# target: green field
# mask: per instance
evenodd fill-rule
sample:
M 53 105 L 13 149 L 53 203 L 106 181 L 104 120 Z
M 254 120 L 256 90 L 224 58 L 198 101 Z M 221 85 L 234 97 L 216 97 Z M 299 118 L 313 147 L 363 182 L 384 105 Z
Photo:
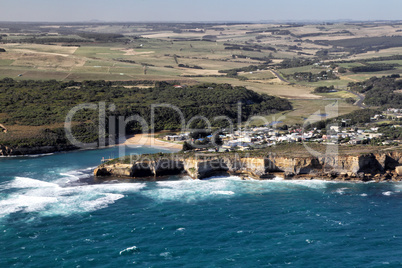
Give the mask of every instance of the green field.
M 311 87 L 314 89 L 314 88 L 324 86 L 330 86 L 334 85 L 336 89 L 345 89 L 350 81 L 341 79 L 337 80 L 325 80 L 317 82 L 298 82 L 298 84 Z
M 370 48 L 370 44 L 356 44 L 355 49 L 350 47 L 349 38 L 365 38 L 368 43 L 372 38 L 397 35 L 402 35 L 402 25 L 396 24 L 392 26 L 372 23 L 374 27 L 364 27 L 360 25 L 339 23 L 321 25 L 313 24 L 298 25 L 290 24 L 173 24 L 120 23 L 63 24 L 64 31 L 68 27 L 68 32 L 59 31 L 57 27 L 49 29 L 47 25 L 31 25 L 17 32 L 8 32 L 9 27 L 0 24 L 0 33 L 4 42 L 0 47 L 5 49 L 6 53 L 0 53 L 0 79 L 10 77 L 16 80 L 48 80 L 53 79 L 61 81 L 105 80 L 116 81 L 141 80 L 162 81 L 179 81 L 179 83 L 192 85 L 200 83 L 225 83 L 237 86 L 243 86 L 256 92 L 290 99 L 295 110 L 274 115 L 278 119 L 272 121 L 283 121 L 288 124 L 302 124 L 306 118 L 320 110 L 325 110 L 325 105 L 332 105 L 339 98 L 339 113 L 344 114 L 359 108 L 347 103 L 343 99 L 356 97 L 352 94 L 342 90 L 346 89 L 349 82 L 360 82 L 375 76 L 384 76 L 392 74 L 402 74 L 402 60 L 367 61 L 372 58 L 400 55 L 402 47 L 382 48 Z M 401 64 L 394 70 L 371 73 L 353 73 L 349 71 L 342 74 L 337 74 L 340 79 L 315 82 L 301 82 L 291 79 L 295 72 L 309 72 L 316 74 L 334 67 L 335 72 L 339 67 L 348 68 L 371 63 Z M 281 63 L 284 59 L 308 61 L 312 65 L 295 64 L 293 68 L 281 68 Z M 313 94 L 314 89 L 321 86 L 332 86 L 342 91 L 323 94 Z M 279 80 L 266 66 L 287 78 L 289 83 Z M 250 71 L 246 69 L 252 65 L 256 65 L 266 64 L 262 69 Z M 107 34 L 123 34 L 119 38 L 107 39 Z M 226 76 L 224 71 L 238 69 L 234 75 Z M 69 43 L 61 42 L 60 38 L 75 40 Z M 337 42 L 344 45 L 331 46 L 330 42 Z M 321 67 L 311 62 L 315 62 L 327 67 Z M 351 35 L 339 31 L 349 31 Z M 87 38 L 83 33 L 90 34 Z M 274 32 L 279 29 L 280 33 Z
M 292 111 L 281 112 L 273 115 L 265 116 L 265 120 L 259 119 L 254 120 L 249 124 L 258 126 L 263 125 L 267 122 L 282 122 L 280 125 L 286 124 L 291 125 L 297 124 L 302 125 L 307 119 L 312 120 L 319 120 L 326 119 L 320 115 L 326 114 L 327 118 L 331 118 L 346 114 L 359 109 L 358 107 L 352 105 L 347 103 L 342 100 L 293 100 L 292 103 L 293 107 Z
M 298 72 L 304 72 L 319 73 L 324 70 L 327 70 L 327 68 L 318 67 L 310 65 L 306 66 L 300 67 L 291 68 L 283 69 L 278 70 L 283 74 L 288 75 Z
M 342 99 L 351 98 L 357 99 L 356 95 L 353 94 L 347 91 L 336 91 L 338 92 L 322 93 L 317 93 L 317 95 L 323 96 L 325 98 L 338 98 Z

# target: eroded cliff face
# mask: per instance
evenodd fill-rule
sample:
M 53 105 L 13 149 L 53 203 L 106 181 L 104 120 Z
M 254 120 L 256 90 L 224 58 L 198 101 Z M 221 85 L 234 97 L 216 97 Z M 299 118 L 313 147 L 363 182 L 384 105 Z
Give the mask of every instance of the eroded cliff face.
M 183 161 L 172 160 L 166 159 L 162 159 L 157 161 L 138 161 L 132 164 L 115 163 L 111 164 L 103 164 L 94 170 L 94 175 L 98 177 L 108 176 L 123 177 L 143 178 L 144 177 L 155 177 L 169 175 L 173 175 L 183 173 L 184 169 Z
M 117 164 L 110 165 L 106 165 L 101 168 L 99 168 L 95 169 L 94 174 L 94 175 L 99 177 L 102 176 L 108 176 L 127 177 L 133 177 L 133 165 L 131 164 L 125 164 L 115 163 Z
M 183 160 L 184 166 L 184 170 L 193 178 L 197 179 L 201 179 L 209 177 L 213 175 L 225 173 L 242 175 L 242 174 L 257 178 L 260 178 L 267 174 L 267 170 L 266 169 L 268 160 L 264 158 L 249 158 L 227 157 L 208 157 L 201 159 L 197 158 L 185 159 Z
M 231 174 L 248 176 L 259 179 L 272 177 L 272 173 L 276 175 L 281 174 L 285 179 L 298 178 L 317 178 L 351 180 L 369 180 L 373 178 L 380 180 L 398 179 L 398 175 L 395 170 L 398 166 L 402 166 L 402 152 L 385 152 L 387 153 L 356 155 L 328 155 L 320 157 L 314 157 L 310 156 L 304 157 L 271 156 L 258 158 L 248 157 L 240 157 L 236 155 L 227 155 L 223 154 L 209 155 L 198 155 L 195 157 L 177 157 L 173 160 L 164 159 L 160 159 L 152 161 L 141 161 L 131 164 L 104 164 L 98 167 L 94 172 L 95 176 L 118 176 L 138 178 L 142 177 L 159 176 L 185 173 L 195 179 L 203 179 L 218 174 L 226 173 Z

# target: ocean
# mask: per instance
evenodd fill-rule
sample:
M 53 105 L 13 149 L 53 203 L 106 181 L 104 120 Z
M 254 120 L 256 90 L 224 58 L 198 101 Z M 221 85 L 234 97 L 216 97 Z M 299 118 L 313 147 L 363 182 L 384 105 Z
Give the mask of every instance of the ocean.
M 92 173 L 102 157 L 118 156 L 118 147 L 99 150 L 68 152 L 42 156 L 5 158 L 0 158 L 0 267 L 123 267 L 128 266 L 151 267 L 395 267 L 402 267 L 402 183 L 348 183 L 319 181 L 249 180 L 244 181 L 237 177 L 215 177 L 197 182 L 185 176 L 173 176 L 160 181 L 104 180 L 94 179 Z M 161 151 L 160 149 L 141 147 L 129 149 L 127 153 L 143 154 Z

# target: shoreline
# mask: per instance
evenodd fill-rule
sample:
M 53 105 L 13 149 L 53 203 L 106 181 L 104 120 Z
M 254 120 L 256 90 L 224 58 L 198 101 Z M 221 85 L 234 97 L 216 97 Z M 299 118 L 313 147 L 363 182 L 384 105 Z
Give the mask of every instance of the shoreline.
M 182 150 L 183 146 L 182 144 L 168 142 L 160 140 L 154 137 L 155 134 L 135 134 L 127 139 L 124 143 L 116 144 L 116 146 L 122 146 L 120 145 L 129 146 L 143 146 L 157 148 L 167 149 L 173 151 L 178 151 Z
M 104 147 L 97 147 L 79 148 L 72 146 L 57 145 L 53 146 L 31 147 L 14 148 L 6 146 L 0 146 L 0 158 L 25 157 L 40 156 L 44 156 L 57 153 L 92 150 L 102 149 L 120 146 L 131 146 L 146 147 L 164 149 L 169 150 L 174 153 L 179 152 L 182 148 L 182 144 L 172 143 L 163 141 L 155 138 L 149 134 L 138 134 L 129 137 L 122 143 L 111 144 Z

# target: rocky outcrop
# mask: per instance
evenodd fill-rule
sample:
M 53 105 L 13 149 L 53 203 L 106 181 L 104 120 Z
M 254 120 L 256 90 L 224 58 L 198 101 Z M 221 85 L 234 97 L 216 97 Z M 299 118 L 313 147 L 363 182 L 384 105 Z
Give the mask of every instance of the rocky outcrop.
M 112 164 L 103 164 L 94 170 L 94 175 L 98 177 L 106 176 L 127 177 L 141 178 L 146 177 L 156 177 L 170 175 L 174 175 L 182 173 L 184 169 L 184 165 L 182 161 L 174 161 L 167 159 L 161 159 L 157 161 L 138 161 L 133 164 L 114 163 Z
M 146 177 L 156 177 L 160 176 L 185 173 L 195 179 L 203 179 L 214 175 L 223 173 L 235 175 L 244 175 L 259 179 L 270 178 L 273 174 L 277 175 L 280 174 L 287 179 L 298 178 L 313 178 L 347 180 L 388 180 L 392 179 L 397 180 L 402 174 L 402 152 L 387 152 L 386 153 L 355 155 L 328 155 L 320 157 L 313 157 L 309 156 L 303 157 L 274 156 L 262 157 L 240 157 L 235 154 L 224 154 L 196 155 L 192 157 L 177 156 L 173 159 L 161 159 L 142 161 L 138 161 L 132 164 L 104 164 L 98 167 L 95 171 L 95 176 L 117 176 L 137 178 Z
M 96 176 L 110 176 L 112 175 L 120 177 L 133 177 L 133 165 L 129 164 L 124 164 L 116 163 L 116 164 L 104 166 L 99 168 L 95 169 L 94 174 Z

